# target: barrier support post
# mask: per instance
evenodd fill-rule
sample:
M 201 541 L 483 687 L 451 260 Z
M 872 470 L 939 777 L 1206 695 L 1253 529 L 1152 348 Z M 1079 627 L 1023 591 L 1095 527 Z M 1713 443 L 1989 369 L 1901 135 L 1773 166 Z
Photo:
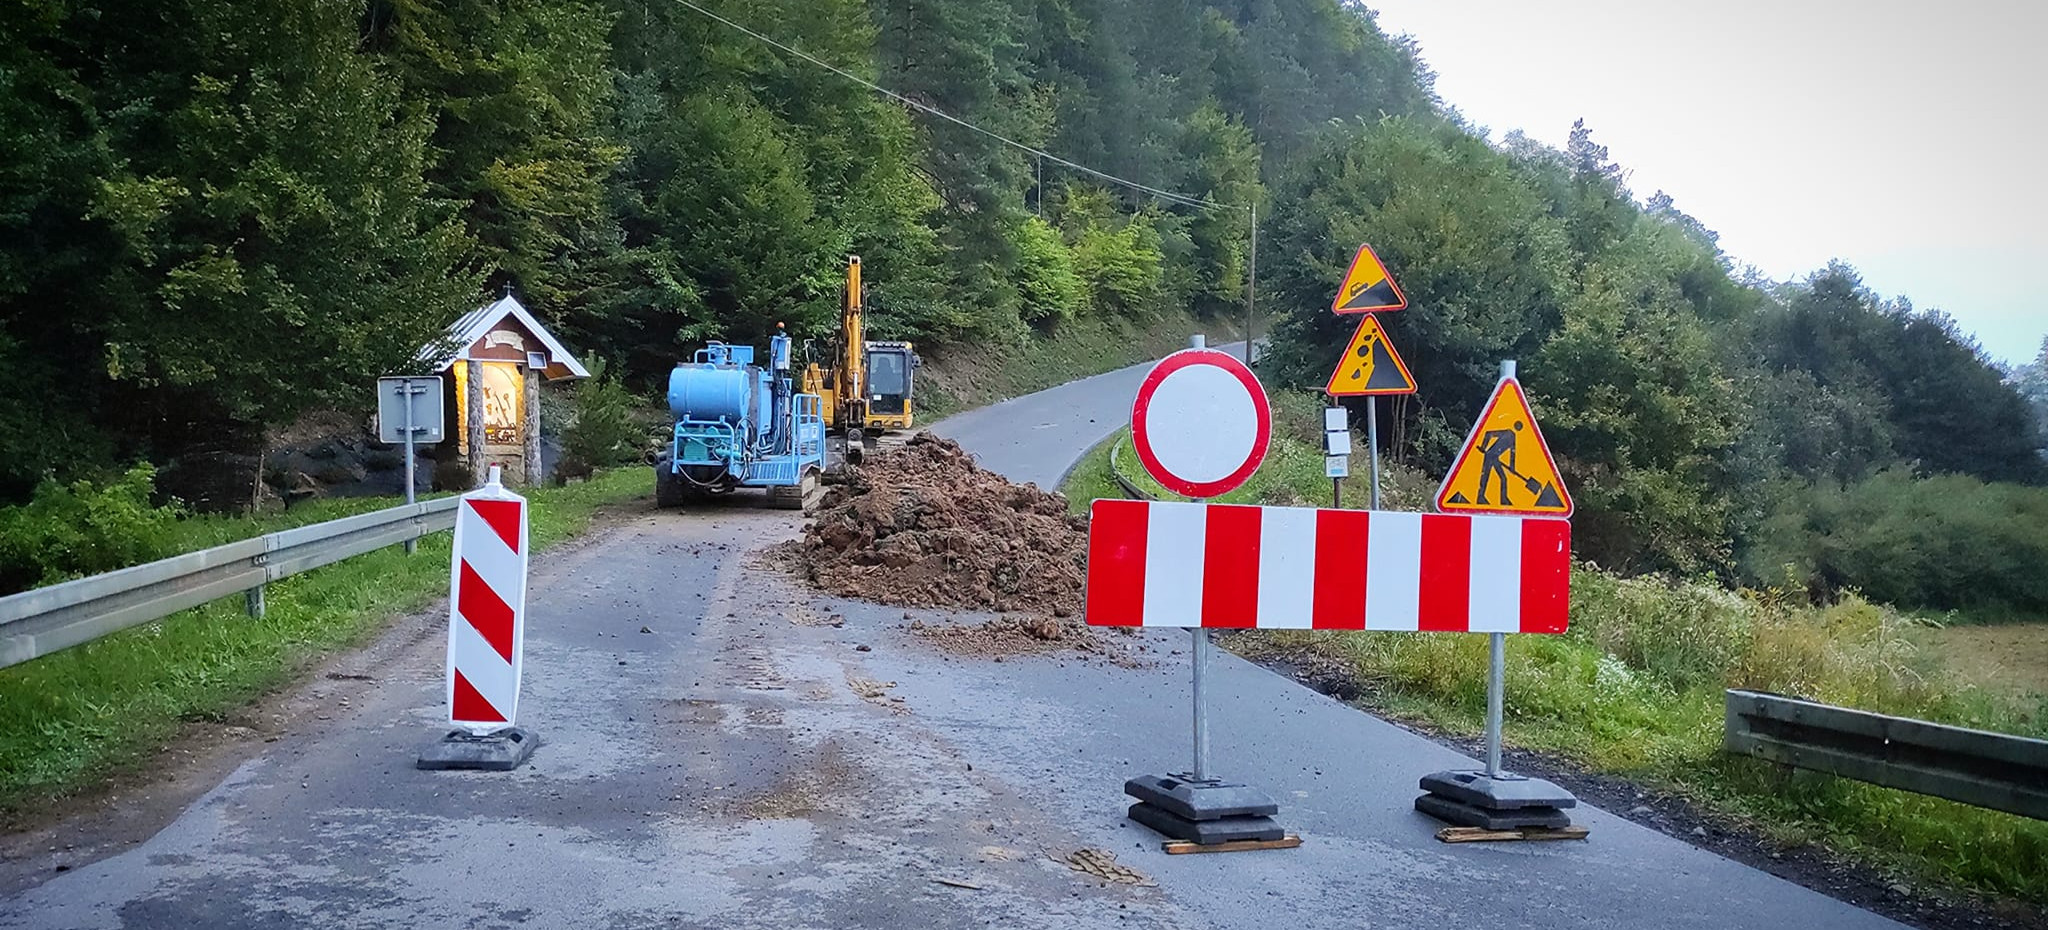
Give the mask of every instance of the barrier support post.
M 1486 772 L 1489 777 L 1497 778 L 1501 777 L 1502 733 L 1504 694 L 1504 661 L 1505 633 L 1495 632 L 1489 635 L 1489 666 L 1486 719 L 1486 739 L 1487 743 Z
M 1193 642 L 1192 652 L 1193 660 L 1192 688 L 1193 696 L 1193 781 L 1204 782 L 1210 780 L 1208 762 L 1208 726 L 1206 702 L 1205 676 L 1211 642 L 1208 629 L 1196 628 L 1191 631 Z

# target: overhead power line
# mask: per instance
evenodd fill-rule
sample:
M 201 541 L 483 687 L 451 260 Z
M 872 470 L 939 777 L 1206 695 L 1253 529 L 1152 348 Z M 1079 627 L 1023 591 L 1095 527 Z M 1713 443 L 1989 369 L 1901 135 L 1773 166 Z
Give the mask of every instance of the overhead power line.
M 1112 183 L 1165 200 L 1197 207 L 1246 211 L 1252 209 L 1246 206 L 1220 203 L 1143 184 L 1063 158 L 985 128 L 889 89 L 711 11 L 689 0 L 674 0 L 680 5 L 784 52 L 818 66 L 902 104 L 1038 157 Z

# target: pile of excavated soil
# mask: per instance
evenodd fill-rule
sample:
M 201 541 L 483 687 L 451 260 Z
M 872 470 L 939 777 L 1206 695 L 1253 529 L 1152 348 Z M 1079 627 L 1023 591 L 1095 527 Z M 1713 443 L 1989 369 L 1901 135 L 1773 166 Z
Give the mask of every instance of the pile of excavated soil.
M 832 480 L 795 555 L 797 571 L 825 591 L 839 596 L 906 607 L 940 607 L 1072 617 L 1081 613 L 1086 555 L 1086 519 L 1068 515 L 1065 499 L 1028 485 L 1017 485 L 976 465 L 956 443 L 924 432 L 900 448 L 878 453 Z

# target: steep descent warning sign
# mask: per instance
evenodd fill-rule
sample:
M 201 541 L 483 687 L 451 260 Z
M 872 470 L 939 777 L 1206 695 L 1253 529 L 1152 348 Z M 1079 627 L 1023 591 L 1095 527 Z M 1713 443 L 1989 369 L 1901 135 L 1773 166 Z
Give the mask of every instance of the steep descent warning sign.
M 1503 377 L 1441 486 L 1437 498 L 1438 510 L 1445 512 L 1474 512 L 1569 517 L 1574 507 L 1517 379 Z
M 1333 396 L 1394 395 L 1416 393 L 1416 383 L 1405 363 L 1395 351 L 1376 317 L 1366 314 L 1362 320 L 1326 386 L 1326 393 Z
M 1407 306 L 1407 301 L 1383 263 L 1369 245 L 1360 245 L 1333 302 L 1332 309 L 1339 314 L 1359 313 L 1402 310 Z

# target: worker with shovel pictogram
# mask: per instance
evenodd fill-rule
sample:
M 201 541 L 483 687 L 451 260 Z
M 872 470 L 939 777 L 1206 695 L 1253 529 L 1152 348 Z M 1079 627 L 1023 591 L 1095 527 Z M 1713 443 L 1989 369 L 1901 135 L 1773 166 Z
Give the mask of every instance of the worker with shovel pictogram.
M 1519 432 L 1524 429 L 1524 423 L 1516 419 L 1511 429 L 1488 430 L 1482 438 L 1480 448 L 1483 457 L 1476 502 L 1487 504 L 1487 487 L 1497 475 L 1500 486 L 1497 503 L 1502 506 L 1514 506 L 1508 496 L 1509 474 L 1522 479 L 1532 494 L 1541 492 L 1542 482 L 1523 475 L 1516 469 L 1516 448 Z

